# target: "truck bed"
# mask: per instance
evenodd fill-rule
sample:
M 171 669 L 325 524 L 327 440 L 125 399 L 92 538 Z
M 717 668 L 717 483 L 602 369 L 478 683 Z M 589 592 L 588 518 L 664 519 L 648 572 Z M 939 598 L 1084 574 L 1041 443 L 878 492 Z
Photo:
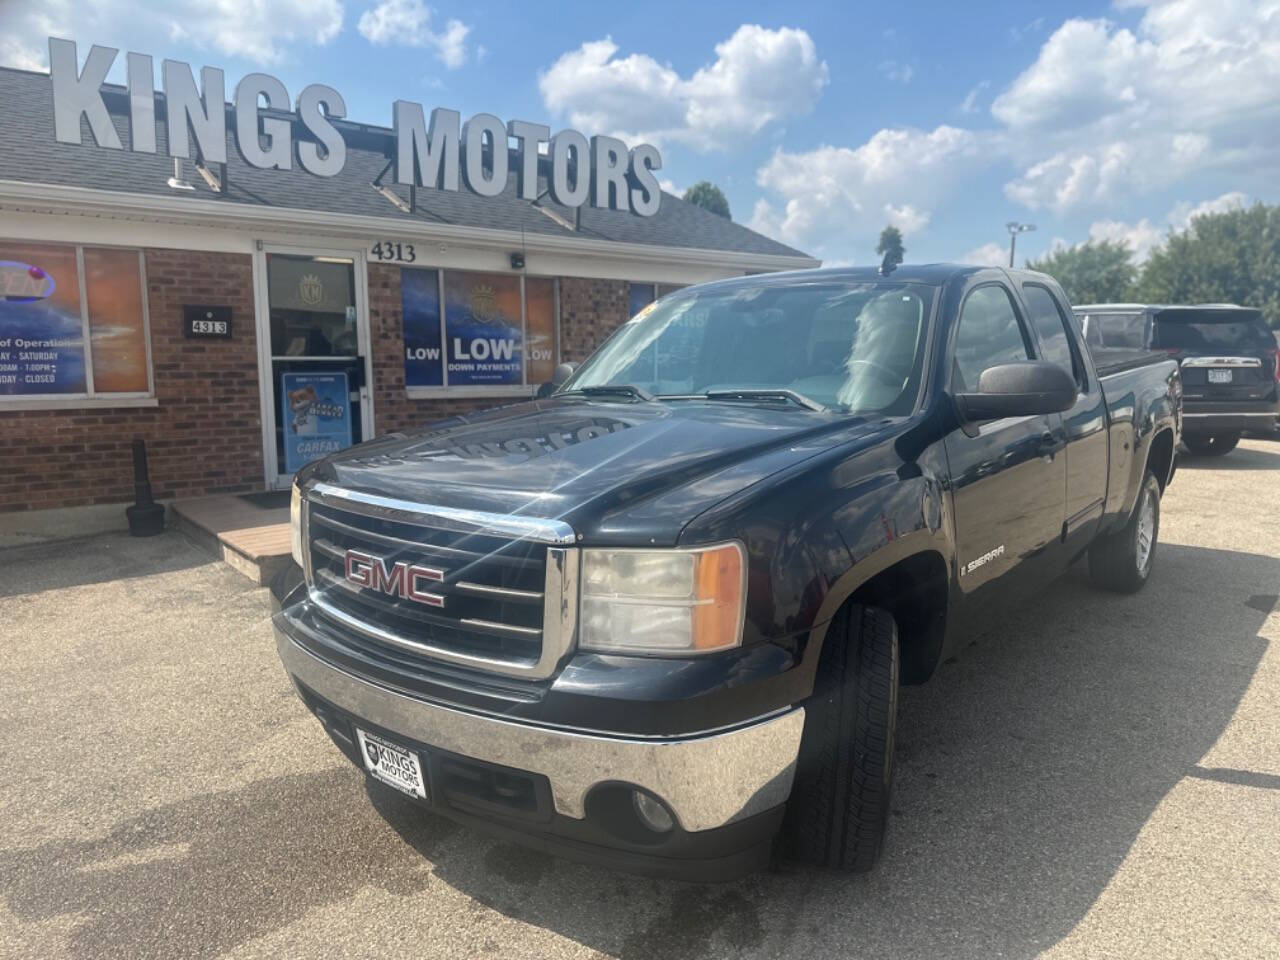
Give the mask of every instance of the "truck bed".
M 1158 360 L 1167 359 L 1167 355 L 1161 352 L 1146 349 L 1123 347 L 1089 347 L 1098 376 L 1105 377 L 1150 364 Z

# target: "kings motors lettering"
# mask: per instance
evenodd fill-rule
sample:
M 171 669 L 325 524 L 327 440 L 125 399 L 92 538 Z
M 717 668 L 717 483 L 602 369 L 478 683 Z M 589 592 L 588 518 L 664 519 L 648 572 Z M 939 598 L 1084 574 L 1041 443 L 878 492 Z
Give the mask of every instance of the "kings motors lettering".
M 394 178 L 397 184 L 457 192 L 461 186 L 481 197 L 501 195 L 513 167 L 521 200 L 539 199 L 539 155 L 544 144 L 550 169 L 546 184 L 553 200 L 564 206 L 623 210 L 645 217 L 657 214 L 662 199 L 655 172 L 662 168 L 660 152 L 651 144 L 628 145 L 613 136 L 586 136 L 571 128 L 552 134 L 550 126 L 521 120 L 503 121 L 489 113 L 477 113 L 464 123 L 458 111 L 437 106 L 427 115 L 420 103 L 397 99 L 393 104 Z M 347 144 L 335 121 L 347 117 L 343 96 L 331 86 L 310 83 L 301 90 L 291 114 L 288 90 L 280 80 L 262 72 L 242 76 L 233 93 L 231 117 L 236 148 L 245 163 L 255 168 L 289 170 L 294 162 L 313 175 L 330 178 L 344 170 Z M 161 83 L 169 156 L 186 160 L 195 156 L 207 163 L 227 163 L 227 122 L 224 70 L 202 66 L 198 85 L 189 63 L 165 59 L 162 64 Z M 119 49 L 93 44 L 80 69 L 74 41 L 48 38 L 56 141 L 79 146 L 84 119 L 98 148 L 125 149 L 111 119 L 101 90 Z M 126 58 L 129 111 L 129 151 L 157 154 L 156 93 L 153 57 L 129 51 Z M 304 136 L 294 139 L 295 125 L 302 125 Z

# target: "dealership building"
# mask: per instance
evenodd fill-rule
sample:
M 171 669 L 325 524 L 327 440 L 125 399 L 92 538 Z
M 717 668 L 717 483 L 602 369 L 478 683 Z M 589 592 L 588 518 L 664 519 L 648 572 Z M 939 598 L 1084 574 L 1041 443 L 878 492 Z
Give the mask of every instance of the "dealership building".
M 804 254 L 656 189 L 659 151 L 614 140 L 481 115 L 460 124 L 457 113 L 396 101 L 393 129 L 347 121 L 340 93 L 310 85 L 292 102 L 280 82 L 259 73 L 245 77 L 228 103 L 219 71 L 127 54 L 128 87 L 104 82 L 117 52 L 51 40 L 52 75 L 0 68 L 0 474 L 0 533 L 38 526 L 39 511 L 76 509 L 87 530 L 123 521 L 118 505 L 133 500 L 132 440 L 145 440 L 157 500 L 280 489 L 303 461 L 350 443 L 529 397 L 562 361 L 580 361 L 632 314 L 671 288 L 730 276 L 819 265 Z

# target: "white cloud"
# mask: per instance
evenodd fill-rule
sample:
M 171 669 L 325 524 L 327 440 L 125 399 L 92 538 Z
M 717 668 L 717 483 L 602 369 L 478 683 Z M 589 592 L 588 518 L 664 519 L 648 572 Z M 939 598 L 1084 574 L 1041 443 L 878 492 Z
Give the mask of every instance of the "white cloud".
M 813 41 L 804 30 L 743 25 L 715 48 L 716 59 L 685 80 L 675 69 L 639 52 L 621 58 L 612 37 L 589 42 L 560 56 L 538 79 L 545 106 L 585 132 L 614 132 L 627 141 L 682 142 L 701 150 L 722 149 L 741 143 L 787 115 L 810 111 L 829 77 L 826 63 L 818 59 Z
M 1230 191 L 1214 199 L 1202 202 L 1193 206 L 1186 202 L 1176 205 L 1170 213 L 1168 220 L 1175 229 L 1185 229 L 1195 217 L 1207 214 L 1221 213 L 1243 208 L 1248 204 L 1248 196 L 1240 191 Z
M 1106 20 L 1067 19 L 1044 43 L 1035 62 L 995 99 L 991 112 L 1009 130 L 1011 150 L 1024 171 L 1007 185 L 1006 196 L 1032 208 L 1045 207 L 1059 211 L 1104 204 L 1118 197 L 1163 188 L 1194 172 L 1212 169 L 1245 173 L 1264 183 L 1280 169 L 1275 132 L 1280 121 L 1280 99 L 1273 94 L 1280 84 L 1280 5 L 1273 0 L 1139 0 L 1128 5 L 1146 8 L 1135 31 Z
M 875 235 L 889 221 L 908 234 L 922 230 L 930 220 L 932 204 L 948 197 L 957 185 L 985 161 L 987 136 L 945 125 L 930 131 L 907 129 L 883 129 L 857 148 L 823 146 L 808 152 L 777 151 L 757 172 L 757 183 L 777 197 L 758 200 L 749 225 L 784 241 L 820 255 L 825 250 L 844 251 L 854 238 Z
M 343 6 L 340 0 L 169 0 L 161 5 L 140 0 L 101 0 L 95 3 L 78 3 L 73 0 L 45 0 L 38 4 L 15 4 L 16 10 L 5 9 L 3 37 L 0 41 L 0 63 L 31 69 L 48 70 L 47 37 L 52 36 L 86 38 L 80 45 L 82 56 L 92 42 L 148 53 L 148 42 L 185 42 L 199 48 L 266 66 L 289 60 L 289 51 L 300 45 L 326 45 L 338 35 L 342 26 Z
M 1065 150 L 1032 165 L 1021 176 L 1005 185 L 1006 197 L 1031 209 L 1048 208 L 1060 213 L 1083 206 L 1101 206 L 1123 196 L 1136 187 L 1150 190 L 1170 184 L 1198 168 L 1212 150 L 1208 136 L 1196 133 L 1178 133 L 1171 135 L 1158 135 L 1100 144 L 1090 150 Z
M 361 35 L 375 45 L 397 45 L 432 49 L 447 69 L 456 69 L 465 64 L 467 57 L 466 39 L 472 28 L 459 20 L 451 18 L 440 31 L 432 30 L 433 11 L 421 0 L 383 0 L 375 7 L 365 11 L 359 18 L 357 28 Z
M 1194 218 L 1206 214 L 1225 212 L 1245 206 L 1249 198 L 1241 191 L 1231 191 L 1213 199 L 1194 205 L 1185 201 L 1174 206 L 1165 217 L 1162 225 L 1153 224 L 1149 218 L 1143 218 L 1133 223 L 1109 219 L 1094 221 L 1089 228 L 1089 239 L 1093 241 L 1109 240 L 1124 243 L 1132 250 L 1135 262 L 1142 263 L 1148 258 L 1152 250 L 1163 241 L 1170 232 L 1178 232 L 1186 229 Z
M 994 242 L 988 242 L 963 253 L 957 262 L 987 266 L 1002 266 L 1008 264 L 1008 251 L 1006 247 Z
M 912 65 L 894 60 L 886 60 L 879 64 L 879 69 L 889 80 L 906 84 L 913 79 L 915 70 Z
M 1122 243 L 1131 249 L 1134 261 L 1142 264 L 1148 257 L 1152 249 L 1161 242 L 1165 234 L 1163 230 L 1152 224 L 1148 218 L 1143 218 L 1132 224 L 1115 220 L 1101 220 L 1093 222 L 1089 228 L 1089 241 L 1095 242 L 1106 241 Z
M 658 179 L 659 187 L 663 192 L 671 194 L 675 196 L 682 197 L 685 189 L 678 187 L 671 179 Z
M 972 114 L 979 112 L 977 103 L 978 99 L 990 85 L 990 81 L 984 80 L 974 86 L 966 95 L 960 106 L 961 113 Z
M 896 207 L 886 202 L 883 207 L 883 212 L 888 223 L 896 227 L 906 236 L 918 232 L 926 227 L 930 219 L 930 212 L 918 210 L 909 204 L 905 204 Z
M 1025 39 L 1035 34 L 1040 33 L 1044 26 L 1044 17 L 1038 17 L 1023 25 L 1017 25 L 1009 27 L 1008 31 L 1010 42 L 1016 44 L 1020 43 Z

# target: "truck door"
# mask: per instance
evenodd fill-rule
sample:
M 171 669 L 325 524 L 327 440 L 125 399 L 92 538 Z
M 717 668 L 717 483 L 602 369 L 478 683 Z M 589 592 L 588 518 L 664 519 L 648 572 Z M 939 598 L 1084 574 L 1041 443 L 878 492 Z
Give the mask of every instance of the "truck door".
M 1064 519 L 1065 467 L 1061 418 L 1056 415 L 1009 418 L 968 425 L 951 431 L 944 440 L 951 478 L 959 590 L 968 599 L 984 599 L 1015 584 L 1031 585 L 1051 578 L 1060 562 L 1058 545 Z M 1032 339 L 1009 290 L 1001 283 L 982 283 L 966 292 L 952 339 L 949 384 L 951 394 L 975 389 L 983 369 L 1000 364 L 1033 358 Z M 999 581 L 999 590 L 989 590 Z
M 1061 415 L 1065 442 L 1066 501 L 1065 514 L 1067 548 L 1062 559 L 1067 562 L 1091 542 L 1098 520 L 1102 517 L 1108 482 L 1108 436 L 1104 395 L 1096 377 L 1080 352 L 1078 336 L 1069 328 L 1068 313 L 1059 297 L 1044 283 L 1024 282 L 1021 289 L 1031 325 L 1038 338 L 1039 357 L 1057 363 L 1073 375 L 1080 390 L 1075 405 Z

